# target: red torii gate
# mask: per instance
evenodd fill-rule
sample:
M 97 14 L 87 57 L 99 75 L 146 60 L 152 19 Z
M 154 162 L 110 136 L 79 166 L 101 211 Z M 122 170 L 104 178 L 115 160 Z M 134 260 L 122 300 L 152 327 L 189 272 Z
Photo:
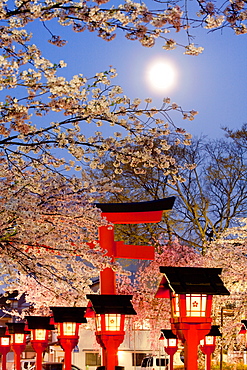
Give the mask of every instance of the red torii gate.
M 176 197 L 170 197 L 158 200 L 142 202 L 124 203 L 97 203 L 96 206 L 102 210 L 102 217 L 106 217 L 107 220 L 113 224 L 130 224 L 153 223 L 157 223 L 161 221 L 163 211 L 167 211 L 172 209 Z M 154 246 L 145 246 L 127 245 L 120 241 L 114 241 L 114 228 L 111 229 L 107 226 L 101 226 L 99 229 L 99 244 L 103 249 L 108 251 L 107 255 L 112 257 L 112 259 L 119 258 L 139 259 L 154 260 Z M 100 294 L 116 294 L 116 279 L 115 272 L 110 268 L 105 268 L 100 274 Z

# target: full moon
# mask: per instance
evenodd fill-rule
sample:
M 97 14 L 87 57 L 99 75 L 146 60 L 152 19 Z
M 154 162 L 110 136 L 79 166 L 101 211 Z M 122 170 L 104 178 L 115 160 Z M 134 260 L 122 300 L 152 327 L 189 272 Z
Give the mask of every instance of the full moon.
M 176 67 L 170 62 L 165 61 L 161 60 L 155 60 L 148 66 L 146 75 L 148 84 L 152 87 L 151 88 L 160 92 L 169 90 L 173 87 L 175 86 L 177 76 Z

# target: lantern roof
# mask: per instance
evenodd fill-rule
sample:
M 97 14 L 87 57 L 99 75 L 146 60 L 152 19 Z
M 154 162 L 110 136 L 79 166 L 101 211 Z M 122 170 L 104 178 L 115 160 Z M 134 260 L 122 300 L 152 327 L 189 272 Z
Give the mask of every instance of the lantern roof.
M 240 321 L 242 322 L 240 323 L 244 324 L 244 325 L 247 330 L 247 320 L 244 319 Z
M 7 330 L 6 326 L 1 326 L 0 329 L 0 337 L 2 337 L 6 335 L 6 328 Z
M 42 329 L 53 330 L 55 329 L 54 325 L 51 325 L 50 322 L 50 317 L 48 316 L 26 316 L 25 319 L 27 320 L 29 329 Z
M 87 297 L 91 302 L 92 303 L 92 307 L 96 314 L 119 314 L 132 315 L 136 315 L 136 311 L 134 309 L 131 302 L 132 296 L 133 295 L 109 295 L 105 294 L 101 295 L 93 294 L 88 294 Z
M 157 200 L 140 202 L 122 203 L 95 203 L 96 207 L 100 208 L 104 213 L 113 213 L 136 212 L 140 212 L 159 211 L 163 211 L 172 209 L 175 199 L 174 195 L 171 197 L 165 198 Z
M 241 320 L 242 325 L 240 330 L 239 333 L 240 334 L 246 334 L 247 330 L 247 320 Z
M 166 339 L 177 339 L 177 336 L 173 333 L 171 329 L 161 329 L 161 331 Z
M 159 287 L 155 295 L 155 298 L 170 298 L 170 293 L 171 289 L 170 289 L 169 285 L 165 276 L 163 276 L 161 282 L 160 281 Z
M 222 334 L 219 330 L 219 327 L 221 326 L 217 325 L 212 325 L 209 333 L 205 335 L 208 336 L 216 336 L 214 337 L 218 336 L 222 336 Z
M 55 323 L 69 322 L 82 323 L 87 323 L 87 319 L 83 316 L 85 315 L 86 307 L 67 307 L 59 306 L 57 307 L 50 307 L 53 312 L 54 319 Z
M 219 276 L 222 270 L 221 268 L 211 268 L 189 267 L 174 267 L 160 266 L 160 272 L 164 274 L 170 289 L 177 294 L 197 294 L 220 295 L 230 295 L 230 292 L 226 288 L 223 283 L 223 282 Z
M 26 327 L 26 324 L 22 322 L 14 323 L 9 323 L 9 322 L 5 324 L 8 326 L 8 330 L 9 334 L 27 334 L 31 332 L 27 330 L 26 331 L 25 325 Z

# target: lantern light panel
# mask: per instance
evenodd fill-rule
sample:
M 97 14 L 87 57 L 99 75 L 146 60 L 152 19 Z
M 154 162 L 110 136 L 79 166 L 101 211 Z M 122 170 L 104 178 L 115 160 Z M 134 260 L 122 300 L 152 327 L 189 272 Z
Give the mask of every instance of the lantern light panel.
M 17 333 L 13 334 L 13 343 L 18 344 L 23 344 L 25 339 L 25 334 L 23 333 Z
M 205 317 L 206 315 L 207 299 L 207 295 L 205 294 L 185 294 L 186 308 L 185 316 L 190 317 Z M 177 294 L 172 295 L 173 303 L 173 315 L 174 317 L 178 317 L 181 315 L 180 310 L 181 312 L 180 303 L 181 295 Z
M 106 314 L 102 315 L 98 314 L 96 316 L 96 323 L 97 331 L 105 331 L 103 330 L 110 331 L 120 331 L 121 329 L 121 314 Z M 104 327 L 105 325 L 105 329 Z
M 74 322 L 63 322 L 58 325 L 58 335 L 70 336 L 74 336 L 76 333 L 76 323 Z M 61 326 L 62 328 L 62 333 L 61 330 Z
M 207 294 L 186 294 L 186 316 L 195 317 L 205 317 L 206 313 Z
M 120 330 L 121 315 L 119 314 L 105 314 L 105 322 L 106 330 L 109 331 L 115 331 Z
M 210 346 L 215 345 L 216 337 L 212 336 L 205 336 L 205 338 L 201 340 L 200 341 L 200 345 L 203 346 L 205 345 Z
M 164 346 L 167 347 L 176 347 L 177 345 L 177 339 L 173 338 L 166 339 L 165 337 Z
M 9 346 L 10 344 L 10 337 L 0 337 L 0 340 L 1 346 Z
M 214 345 L 216 337 L 212 336 L 205 336 L 205 344 L 208 345 Z
M 46 329 L 32 329 L 31 332 L 31 340 L 41 341 L 45 341 L 47 336 L 47 332 Z

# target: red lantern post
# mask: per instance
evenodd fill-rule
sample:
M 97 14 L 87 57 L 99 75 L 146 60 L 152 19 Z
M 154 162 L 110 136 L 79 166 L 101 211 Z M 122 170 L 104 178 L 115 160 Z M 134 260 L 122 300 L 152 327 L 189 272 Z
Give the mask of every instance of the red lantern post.
M 79 324 L 88 322 L 84 316 L 86 308 L 82 307 L 51 307 L 52 312 L 53 310 L 54 320 L 55 324 L 57 324 L 58 334 L 58 340 L 60 344 L 64 351 L 64 370 L 71 370 L 72 356 L 72 351 L 78 343 L 79 337 Z
M 7 354 L 10 350 L 10 335 L 7 334 L 6 327 L 0 327 L 0 352 L 2 355 L 2 370 L 6 370 L 7 368 L 6 358 Z
M 166 329 L 162 329 L 161 331 L 164 337 L 164 347 L 165 351 L 170 357 L 169 362 L 169 366 L 170 370 L 173 370 L 173 358 L 178 349 L 178 339 L 176 335 L 171 331 L 173 330 Z
M 130 301 L 133 296 L 127 295 L 100 295 L 90 294 L 86 296 L 90 301 L 89 307 L 88 309 L 89 315 L 85 315 L 92 317 L 92 310 L 93 308 L 96 326 L 96 338 L 103 350 L 103 366 L 108 370 L 115 370 L 115 366 L 118 366 L 118 358 L 117 354 L 119 346 L 123 342 L 125 334 L 124 325 L 125 315 L 135 315 L 136 313 Z
M 222 336 L 222 335 L 219 330 L 219 326 L 215 325 L 212 325 L 212 326 L 209 333 L 205 336 L 205 338 L 200 341 L 200 348 L 202 352 L 206 355 L 206 370 L 210 370 L 211 368 L 211 356 L 214 351 L 215 351 L 216 345 L 216 337 L 218 336 Z
M 200 342 L 210 330 L 212 321 L 211 317 L 212 295 L 230 295 L 229 291 L 225 288 L 222 281 L 219 276 L 222 270 L 218 268 L 204 268 L 182 267 L 160 267 L 160 272 L 165 274 L 161 283 L 161 288 L 157 293 L 157 297 L 167 297 L 167 289 L 170 293 L 171 307 L 172 314 L 171 323 L 172 331 L 183 341 L 185 353 L 185 368 L 188 370 L 197 370 L 198 366 L 197 362 L 198 356 L 198 346 Z
M 25 330 L 25 323 L 21 323 L 17 322 L 19 323 L 9 323 L 5 324 L 8 326 L 8 331 L 11 336 L 11 346 L 14 352 L 14 354 L 15 370 L 21 370 L 21 361 L 20 363 L 22 353 L 25 349 L 26 345 L 26 334 L 29 332 Z
M 31 342 L 32 346 L 36 353 L 36 370 L 42 370 L 42 355 L 46 348 L 48 344 L 48 336 L 49 330 L 53 330 L 55 329 L 54 325 L 50 325 L 50 317 L 38 316 L 27 316 L 26 319 L 28 323 L 28 327 L 31 331 Z

